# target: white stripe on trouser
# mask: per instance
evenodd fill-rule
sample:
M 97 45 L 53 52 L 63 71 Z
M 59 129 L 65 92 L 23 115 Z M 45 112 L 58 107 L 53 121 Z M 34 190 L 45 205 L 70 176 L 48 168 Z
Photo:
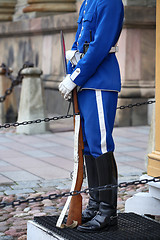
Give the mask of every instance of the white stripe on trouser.
M 101 148 L 102 154 L 106 152 L 107 152 L 106 139 L 106 129 L 104 117 L 104 112 L 103 108 L 102 95 L 101 90 L 96 90 L 96 98 L 98 111 L 99 123 L 100 127 L 101 141 Z

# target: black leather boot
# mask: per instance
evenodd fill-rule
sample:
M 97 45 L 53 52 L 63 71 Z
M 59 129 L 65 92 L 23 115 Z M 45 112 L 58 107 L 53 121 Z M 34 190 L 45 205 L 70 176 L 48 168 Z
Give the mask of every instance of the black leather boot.
M 96 214 L 99 209 L 99 192 L 97 191 L 90 193 L 90 197 L 89 202 L 86 209 L 82 212 L 82 224 L 87 222 L 93 218 Z M 86 155 L 85 157 L 86 169 L 87 171 L 88 187 L 96 187 L 99 185 L 98 178 L 98 174 L 97 169 L 96 162 L 94 157 L 90 155 Z
M 114 189 L 99 192 L 99 199 L 100 203 L 99 206 L 99 210 L 96 215 L 96 216 L 86 223 L 76 228 L 80 231 L 86 232 L 90 232 L 94 231 L 117 224 L 117 188 L 112 188 Z M 114 157 L 113 152 L 108 152 L 97 158 L 96 157 L 97 172 L 98 170 L 99 186 L 101 186 L 111 184 L 117 185 L 117 170 L 116 163 Z

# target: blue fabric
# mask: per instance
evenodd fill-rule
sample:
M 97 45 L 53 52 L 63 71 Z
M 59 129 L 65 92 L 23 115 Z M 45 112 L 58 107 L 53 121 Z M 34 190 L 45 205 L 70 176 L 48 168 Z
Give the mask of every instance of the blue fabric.
M 95 157 L 99 157 L 103 153 L 101 147 L 101 137 L 100 131 L 99 116 L 97 106 L 96 95 L 96 91 L 94 90 L 83 90 L 79 92 L 78 93 L 78 101 L 81 119 L 83 135 L 84 149 L 84 154 L 87 155 L 91 155 Z M 114 143 L 112 135 L 116 111 L 118 94 L 117 92 L 101 91 L 103 104 L 104 118 L 106 130 L 106 145 L 107 151 L 114 151 L 115 146 Z
M 90 43 L 89 48 L 87 52 L 83 58 L 78 62 L 77 66 L 72 66 L 70 62 L 68 64 L 68 73 L 72 74 L 77 68 L 80 69 L 80 74 L 76 77 L 74 81 L 77 85 L 87 89 L 101 89 L 107 90 L 120 91 L 121 87 L 121 81 L 119 67 L 115 54 L 116 53 L 109 53 L 111 47 L 115 46 L 117 42 L 122 28 L 124 15 L 124 11 L 122 1 L 123 0 L 85 0 L 82 4 L 79 15 L 78 22 L 78 27 L 74 43 L 71 49 L 78 50 L 83 53 L 83 46 L 86 41 Z M 90 42 L 90 29 L 92 33 L 92 41 Z M 87 6 L 85 3 L 87 2 Z

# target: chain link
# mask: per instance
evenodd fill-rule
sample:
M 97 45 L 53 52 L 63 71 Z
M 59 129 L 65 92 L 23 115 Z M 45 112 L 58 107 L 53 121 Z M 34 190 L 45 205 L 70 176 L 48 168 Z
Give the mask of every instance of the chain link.
M 123 105 L 119 107 L 117 107 L 117 111 L 118 109 L 122 110 L 128 108 L 139 107 L 139 106 L 152 104 L 156 102 L 155 100 L 150 100 L 150 101 L 139 103 L 131 104 L 127 105 Z
M 55 200 L 58 198 L 73 196 L 79 195 L 79 194 L 83 193 L 87 193 L 87 194 L 94 191 L 102 191 L 109 190 L 113 188 L 124 188 L 128 186 L 134 185 L 136 186 L 140 184 L 144 185 L 145 184 L 151 182 L 160 182 L 160 177 L 155 177 L 151 179 L 134 180 L 136 181 L 127 182 L 123 182 L 116 185 L 112 185 L 112 184 L 102 186 L 94 188 L 87 188 L 83 190 L 79 191 L 63 192 L 65 193 L 59 194 L 51 194 L 47 196 L 40 196 L 33 198 L 29 198 L 25 200 L 16 200 L 12 202 L 8 203 L 1 202 L 0 204 L 0 208 L 3 208 L 7 206 L 11 206 L 13 207 L 18 206 L 24 203 L 28 203 L 28 204 L 36 202 L 40 202 L 47 199 L 51 200 Z
M 25 126 L 26 125 L 37 123 L 37 124 L 43 122 L 47 122 L 54 121 L 58 120 L 71 118 L 76 115 L 79 115 L 77 114 L 70 114 L 66 115 L 56 116 L 55 117 L 40 119 L 32 120 L 20 122 L 10 123 L 6 123 L 2 125 L 0 125 L 0 129 L 4 128 L 17 127 L 21 125 Z M 149 101 L 141 103 L 131 104 L 124 106 L 117 107 L 117 109 L 118 109 L 122 110 L 127 108 L 138 107 L 142 105 L 152 104 L 156 102 L 155 100 L 151 100 L 153 101 Z
M 32 67 L 34 67 L 33 63 L 27 62 L 26 61 L 23 65 L 23 66 L 19 71 L 17 76 L 15 79 L 11 74 L 11 70 L 9 69 L 10 68 L 5 65 L 7 64 L 2 63 L 2 65 L 0 66 L 5 73 L 5 76 L 11 80 L 11 85 L 5 92 L 4 96 L 1 96 L 0 99 L 0 103 L 4 102 L 7 96 L 11 94 L 13 90 L 14 87 L 22 83 L 23 75 L 21 75 L 21 71 L 25 68 Z
M 10 123 L 6 123 L 2 125 L 0 125 L 0 129 L 4 128 L 17 127 L 23 125 L 23 126 L 31 124 L 38 123 L 36 124 L 43 122 L 55 121 L 58 120 L 71 118 L 75 115 L 79 115 L 77 114 L 72 115 L 74 114 L 70 115 L 66 115 L 66 116 L 61 115 L 63 116 L 57 116 L 49 118 L 39 119 L 27 121 L 20 122 Z

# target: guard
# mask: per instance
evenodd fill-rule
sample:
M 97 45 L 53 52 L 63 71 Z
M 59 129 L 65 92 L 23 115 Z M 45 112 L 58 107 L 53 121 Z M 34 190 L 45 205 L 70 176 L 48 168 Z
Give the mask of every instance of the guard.
M 88 183 L 89 187 L 95 187 L 110 184 L 117 184 L 117 169 L 114 154 L 115 145 L 112 135 L 117 105 L 118 93 L 121 89 L 121 81 L 119 67 L 115 54 L 118 50 L 117 43 L 122 29 L 124 14 L 122 0 L 85 0 L 82 4 L 79 15 L 78 22 L 78 27 L 74 42 L 71 50 L 67 51 L 66 56 L 68 60 L 68 73 L 64 80 L 59 84 L 59 90 L 66 100 L 70 99 L 72 90 L 79 85 L 78 97 L 78 101 L 81 119 L 83 135 L 85 161 L 87 172 Z M 98 230 L 108 226 L 117 225 L 117 189 L 115 189 L 91 193 L 87 208 L 82 213 L 82 225 L 77 228 L 79 231 L 88 232 Z

